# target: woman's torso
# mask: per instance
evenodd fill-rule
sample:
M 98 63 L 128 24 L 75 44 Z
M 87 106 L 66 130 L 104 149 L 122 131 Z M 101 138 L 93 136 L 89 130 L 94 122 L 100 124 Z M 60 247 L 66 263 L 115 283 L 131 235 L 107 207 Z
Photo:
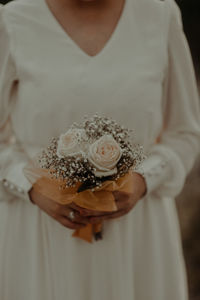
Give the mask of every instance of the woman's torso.
M 13 43 L 15 43 L 15 59 L 20 83 L 13 94 L 15 105 L 11 116 L 14 130 L 17 137 L 25 146 L 34 145 L 42 146 L 46 144 L 52 136 L 56 136 L 67 129 L 72 122 L 80 121 L 84 115 L 91 115 L 96 112 L 112 117 L 122 124 L 131 128 L 135 131 L 136 141 L 141 143 L 147 148 L 155 141 L 161 129 L 162 121 L 162 105 L 164 72 L 166 66 L 167 48 L 165 44 L 163 35 L 164 29 L 162 20 L 163 14 L 162 2 L 148 4 L 148 0 L 126 0 L 125 6 L 120 19 L 112 35 L 102 50 L 96 55 L 92 57 L 86 54 L 67 34 L 52 14 L 44 0 L 19 0 L 7 6 L 8 23 L 13 29 Z

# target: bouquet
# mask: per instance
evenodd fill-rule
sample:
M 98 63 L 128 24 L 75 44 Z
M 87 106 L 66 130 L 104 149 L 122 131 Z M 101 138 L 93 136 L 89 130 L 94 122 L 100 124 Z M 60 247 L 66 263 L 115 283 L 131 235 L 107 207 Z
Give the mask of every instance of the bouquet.
M 97 211 L 106 212 L 111 212 L 117 210 L 113 191 L 122 191 L 127 193 L 131 193 L 133 188 L 132 179 L 132 173 L 143 160 L 145 157 L 142 146 L 133 143 L 133 131 L 122 126 L 112 119 L 96 114 L 90 118 L 86 117 L 81 123 L 73 123 L 67 131 L 58 137 L 54 137 L 46 148 L 43 149 L 29 165 L 25 167 L 24 172 L 26 176 L 36 189 L 42 194 L 50 198 L 57 203 L 65 205 L 73 202 L 81 208 Z M 85 227 L 77 230 L 73 233 L 73 237 L 78 237 L 86 241 L 91 243 L 94 235 L 96 240 L 102 237 L 102 232 L 103 224 L 92 224 L 88 223 Z

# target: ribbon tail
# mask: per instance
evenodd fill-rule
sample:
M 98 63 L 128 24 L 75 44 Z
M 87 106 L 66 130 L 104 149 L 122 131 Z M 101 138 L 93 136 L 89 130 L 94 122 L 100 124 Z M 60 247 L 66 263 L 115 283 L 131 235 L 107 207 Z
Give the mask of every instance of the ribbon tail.
M 100 223 L 94 224 L 90 224 L 90 223 L 85 226 L 85 227 L 75 230 L 73 234 L 71 235 L 74 237 L 76 237 L 86 241 L 90 243 L 92 243 L 93 236 L 94 236 L 96 240 L 102 239 L 102 231 L 103 225 L 101 221 Z
M 90 243 L 92 243 L 93 233 L 93 225 L 91 224 L 87 224 L 85 227 L 75 230 L 73 234 L 71 235 L 74 237 L 76 237 L 84 240 Z

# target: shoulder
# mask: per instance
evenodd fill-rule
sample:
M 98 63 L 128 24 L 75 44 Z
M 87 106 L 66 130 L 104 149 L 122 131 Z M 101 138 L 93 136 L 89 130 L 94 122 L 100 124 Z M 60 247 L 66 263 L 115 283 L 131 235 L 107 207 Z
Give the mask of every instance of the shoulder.
M 21 48 L 22 44 L 27 46 L 28 42 L 30 43 L 30 35 L 33 39 L 39 34 L 41 30 L 41 26 L 42 26 L 44 22 L 44 16 L 43 7 L 40 3 L 44 0 L 13 0 L 5 4 L 0 6 L 0 22 L 2 30 L 6 30 L 10 40 L 13 44 L 13 48 L 17 48 Z
M 159 32 L 157 33 L 165 36 L 167 33 L 170 21 L 172 10 L 173 12 L 176 7 L 176 5 L 175 0 L 129 0 L 132 4 L 133 9 L 132 11 L 134 16 L 139 24 L 140 24 L 148 30 L 148 26 L 151 30 L 151 28 L 154 28 Z
M 171 23 L 175 23 L 180 27 L 182 28 L 183 27 L 182 20 L 182 14 L 180 9 L 178 5 L 175 1 L 176 0 L 164 0 L 167 1 L 169 9 L 170 19 Z
M 142 15 L 142 19 L 146 21 L 145 22 L 147 26 L 153 23 L 154 25 L 159 27 L 161 31 L 164 30 L 166 34 L 168 33 L 170 26 L 183 27 L 182 24 L 182 16 L 181 11 L 178 5 L 175 0 L 136 0 L 139 8 L 140 6 L 140 11 Z
M 143 7 L 145 10 L 145 6 L 147 10 L 149 8 L 156 13 L 162 12 L 163 11 L 167 17 L 167 14 L 169 17 L 172 16 L 180 17 L 181 14 L 180 9 L 178 5 L 175 0 L 137 0 L 138 5 Z M 148 14 L 148 11 L 145 12 Z
M 5 4 L 0 4 L 0 30 L 1 40 L 10 40 L 11 42 L 12 38 L 11 37 L 13 36 L 12 31 L 13 33 L 15 22 L 15 16 L 17 13 L 15 2 L 19 2 L 17 1 L 12 1 Z
M 135 9 L 138 16 L 139 14 L 147 25 L 148 22 L 159 22 L 164 23 L 164 22 L 169 16 L 170 6 L 169 2 L 171 2 L 174 0 L 137 0 L 135 1 L 131 0 L 133 4 L 133 14 Z
M 14 51 L 15 53 L 12 35 L 12 31 L 10 27 L 7 23 L 9 23 L 7 20 L 5 13 L 5 5 L 0 4 L 0 46 L 1 44 L 0 51 L 0 61 L 1 69 L 5 72 L 8 70 L 10 76 L 13 74 L 15 74 L 15 69 L 13 61 L 14 55 Z M 7 69 L 7 70 L 4 69 L 5 65 Z M 14 70 L 14 73 L 10 73 L 13 72 Z
M 146 3 L 144 4 L 156 7 L 162 5 L 165 7 L 167 7 L 173 10 L 174 8 L 175 10 L 178 6 L 178 3 L 177 5 L 176 0 L 139 0 L 141 1 L 137 0 L 141 3 Z
M 182 22 L 182 16 L 181 11 L 176 1 L 174 0 L 157 0 L 155 1 L 160 1 L 164 2 L 165 12 L 167 15 L 168 13 L 169 21 L 174 20 L 175 20 L 181 24 Z M 152 0 L 154 1 L 156 0 Z
M 0 6 L 0 17 L 4 19 L 6 23 L 10 23 L 8 25 L 12 26 L 13 25 L 14 26 L 20 23 L 20 24 L 27 20 L 29 20 L 31 17 L 36 19 L 40 10 L 38 3 L 38 1 L 26 0 L 13 0 L 5 4 Z
M 0 5 L 0 36 L 1 40 L 5 42 L 5 40 L 8 40 L 9 35 L 10 31 L 10 27 L 8 26 L 7 25 L 6 19 L 5 5 L 1 4 Z

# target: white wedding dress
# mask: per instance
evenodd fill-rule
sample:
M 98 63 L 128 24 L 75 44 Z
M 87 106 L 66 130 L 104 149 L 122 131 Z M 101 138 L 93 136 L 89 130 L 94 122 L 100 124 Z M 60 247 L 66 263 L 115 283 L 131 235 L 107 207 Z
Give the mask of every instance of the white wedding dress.
M 83 51 L 64 30 L 52 13 L 45 0 L 15 0 L 0 8 L 0 158 L 0 300 L 183 300 L 187 300 L 187 282 L 174 197 L 182 190 L 186 176 L 191 169 L 200 147 L 200 116 L 197 90 L 190 52 L 183 31 L 180 12 L 174 0 L 126 0 L 123 11 L 115 30 L 103 49 L 96 56 L 90 56 Z M 64 227 L 30 202 L 28 192 L 31 186 L 22 173 L 23 167 L 30 158 L 49 142 L 50 138 L 64 132 L 72 122 L 81 120 L 84 115 L 92 115 L 96 112 L 111 117 L 120 123 L 134 130 L 136 142 L 142 144 L 148 157 L 141 166 L 147 183 L 148 192 L 130 212 L 119 219 L 104 222 L 104 240 L 90 244 L 72 236 L 73 231 Z

